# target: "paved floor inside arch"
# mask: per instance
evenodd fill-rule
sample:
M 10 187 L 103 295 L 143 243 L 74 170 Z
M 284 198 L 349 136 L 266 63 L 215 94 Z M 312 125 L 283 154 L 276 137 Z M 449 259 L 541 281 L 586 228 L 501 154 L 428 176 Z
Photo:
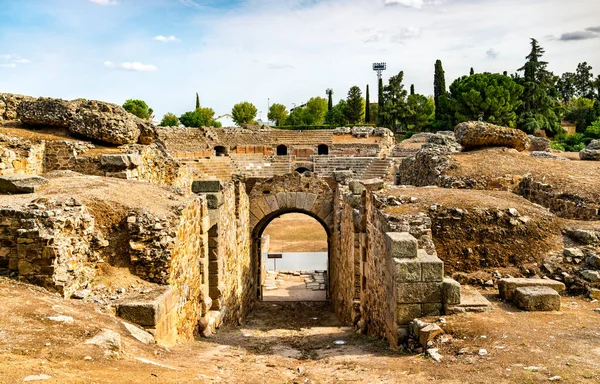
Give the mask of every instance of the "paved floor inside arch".
M 267 276 L 263 290 L 263 300 L 268 302 L 281 301 L 327 301 L 326 288 L 326 277 L 325 273 L 318 272 L 314 273 L 302 272 L 288 272 L 284 273 L 273 271 L 267 271 Z

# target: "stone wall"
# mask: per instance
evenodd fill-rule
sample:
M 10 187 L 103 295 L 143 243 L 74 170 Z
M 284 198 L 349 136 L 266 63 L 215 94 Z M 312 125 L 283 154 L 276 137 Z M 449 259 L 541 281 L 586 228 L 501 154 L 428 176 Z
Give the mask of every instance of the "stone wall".
M 0 134 L 0 175 L 4 175 L 18 173 L 35 174 L 39 174 L 43 173 L 44 156 L 45 148 L 45 142 L 35 143 L 28 140 L 22 140 L 4 135 Z
M 35 284 L 68 297 L 76 290 L 86 286 L 95 273 L 94 263 L 99 257 L 98 250 L 107 244 L 94 227 L 94 219 L 85 207 L 80 205 L 74 198 L 61 201 L 49 201 L 32 203 L 25 207 L 0 207 L 0 274 L 9 276 L 31 284 Z
M 177 303 L 177 330 L 180 340 L 192 340 L 198 333 L 197 325 L 200 319 L 206 315 L 211 305 L 208 289 L 208 232 L 211 225 L 205 198 L 198 197 L 185 207 L 181 213 L 174 241 L 170 255 L 169 277 L 168 281 L 173 288 Z
M 78 141 L 47 141 L 44 159 L 44 172 L 49 172 L 57 170 L 69 170 L 80 173 L 90 175 L 104 176 L 104 172 L 100 168 L 100 162 L 98 157 L 81 156 L 94 147 L 91 143 Z
M 152 183 L 177 187 L 186 191 L 190 190 L 192 178 L 186 167 L 169 155 L 160 144 L 154 144 L 150 145 L 131 145 L 125 148 L 126 153 L 140 155 L 141 157 L 141 164 L 136 168 L 136 172 L 131 178 L 137 180 L 147 181 Z

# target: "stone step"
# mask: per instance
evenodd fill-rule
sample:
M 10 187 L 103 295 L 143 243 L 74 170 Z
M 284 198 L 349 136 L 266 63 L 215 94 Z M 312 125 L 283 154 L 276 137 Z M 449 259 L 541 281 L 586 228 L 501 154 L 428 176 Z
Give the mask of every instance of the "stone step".
M 561 282 L 549 279 L 539 279 L 517 278 L 505 278 L 498 281 L 499 294 L 501 298 L 507 301 L 512 302 L 514 298 L 514 294 L 517 288 L 535 286 L 540 286 L 552 288 L 559 293 L 565 290 L 565 285 Z
M 492 306 L 490 302 L 474 288 L 466 286 L 461 286 L 461 293 L 460 304 L 451 306 L 446 306 L 445 311 L 446 315 L 461 313 L 467 313 L 471 312 L 478 313 L 488 312 L 492 310 Z

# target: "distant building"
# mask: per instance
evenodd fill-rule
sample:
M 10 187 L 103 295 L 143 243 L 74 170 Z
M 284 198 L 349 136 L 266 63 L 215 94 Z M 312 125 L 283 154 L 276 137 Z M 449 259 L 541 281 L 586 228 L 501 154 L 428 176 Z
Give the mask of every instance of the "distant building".
M 576 127 L 575 123 L 570 122 L 566 121 L 561 121 L 561 126 L 565 131 L 567 134 L 568 135 L 575 134 L 576 132 Z

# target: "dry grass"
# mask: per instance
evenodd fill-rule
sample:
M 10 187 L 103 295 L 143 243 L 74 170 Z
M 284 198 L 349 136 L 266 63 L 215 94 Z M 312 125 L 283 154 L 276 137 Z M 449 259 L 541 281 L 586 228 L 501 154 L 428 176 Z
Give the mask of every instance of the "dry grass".
M 289 213 L 281 216 L 273 220 L 262 234 L 270 236 L 271 251 L 297 252 L 325 252 L 328 250 L 327 243 L 327 235 L 321 224 L 309 216 L 299 213 Z

